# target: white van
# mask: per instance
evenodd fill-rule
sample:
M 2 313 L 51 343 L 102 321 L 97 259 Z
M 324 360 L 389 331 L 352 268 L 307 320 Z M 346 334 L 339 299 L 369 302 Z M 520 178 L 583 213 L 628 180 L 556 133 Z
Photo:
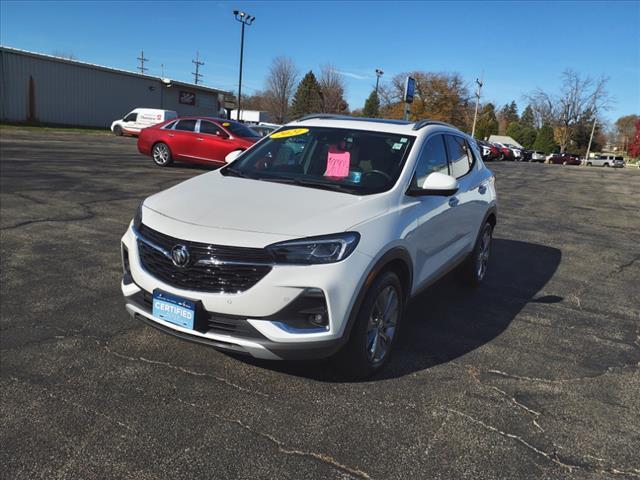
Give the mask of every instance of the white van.
M 116 135 L 120 136 L 124 134 L 137 136 L 140 132 L 143 129 L 168 120 L 173 119 L 178 117 L 177 112 L 168 110 L 141 108 L 136 108 L 128 113 L 121 119 L 115 120 L 111 125 L 111 131 Z

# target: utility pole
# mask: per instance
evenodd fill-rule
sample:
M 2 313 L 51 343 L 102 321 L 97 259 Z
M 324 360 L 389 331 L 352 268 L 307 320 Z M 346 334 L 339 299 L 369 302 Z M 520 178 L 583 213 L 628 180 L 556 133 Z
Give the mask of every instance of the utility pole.
M 241 111 L 241 96 L 242 78 L 243 58 L 243 54 L 244 34 L 246 25 L 251 25 L 255 20 L 255 16 L 251 16 L 244 12 L 236 10 L 233 11 L 236 20 L 242 24 L 241 33 L 240 59 L 239 78 L 238 92 L 237 111 L 237 120 L 240 121 Z
M 149 69 L 145 67 L 144 66 L 145 62 L 149 61 L 150 60 L 146 58 L 145 59 L 143 50 L 141 50 L 141 52 L 140 57 L 136 57 L 138 58 L 136 59 L 140 61 L 140 65 L 137 67 L 141 74 L 143 74 Z
M 376 76 L 376 85 L 375 89 L 376 97 L 378 96 L 378 90 L 380 77 L 384 74 L 383 70 L 382 70 L 378 68 L 378 69 L 375 70 Z
M 475 97 L 476 95 L 476 101 L 474 117 L 471 136 L 474 137 L 475 133 L 478 112 L 479 106 L 479 102 L 481 95 L 481 90 L 483 85 L 483 81 L 479 79 L 476 79 L 477 87 Z
M 585 157 L 585 161 L 583 165 L 585 167 L 589 159 L 590 151 L 595 130 L 596 125 L 596 121 L 595 112 L 594 113 L 594 120 L 590 137 L 587 150 Z
M 191 72 L 194 76 L 194 82 L 196 85 L 201 82 L 200 81 L 200 80 L 203 75 L 199 73 L 199 67 L 204 65 L 204 62 L 200 61 L 199 58 L 199 52 L 197 52 L 195 60 L 192 60 L 192 62 L 195 66 L 195 72 Z

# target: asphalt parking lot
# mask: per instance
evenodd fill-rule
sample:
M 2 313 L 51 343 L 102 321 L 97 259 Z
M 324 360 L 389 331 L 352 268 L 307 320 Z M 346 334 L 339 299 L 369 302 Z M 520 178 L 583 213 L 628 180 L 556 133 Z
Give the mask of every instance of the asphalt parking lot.
M 259 478 L 599 479 L 640 477 L 640 242 L 640 171 L 513 163 L 493 164 L 501 206 L 491 267 L 485 285 L 472 292 L 446 277 L 411 303 L 395 357 L 381 376 L 365 382 L 345 382 L 324 362 L 298 364 L 261 362 L 227 354 L 172 338 L 131 319 L 125 312 L 120 291 L 119 239 L 142 198 L 204 171 L 182 165 L 162 170 L 137 153 L 134 139 L 87 133 L 1 128 L 1 271 L 0 477 L 9 479 L 124 478 L 136 479 Z

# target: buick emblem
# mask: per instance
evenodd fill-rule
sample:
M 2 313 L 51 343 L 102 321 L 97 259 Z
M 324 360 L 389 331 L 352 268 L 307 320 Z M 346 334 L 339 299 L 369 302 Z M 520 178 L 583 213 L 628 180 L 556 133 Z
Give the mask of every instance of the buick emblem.
M 174 246 L 171 251 L 171 258 L 174 265 L 178 267 L 184 267 L 188 264 L 190 259 L 190 255 L 188 250 L 186 246 L 178 244 Z

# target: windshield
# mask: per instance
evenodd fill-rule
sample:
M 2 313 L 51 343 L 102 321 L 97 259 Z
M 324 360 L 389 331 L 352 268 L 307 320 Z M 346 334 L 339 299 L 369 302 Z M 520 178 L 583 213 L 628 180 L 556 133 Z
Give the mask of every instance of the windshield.
M 267 181 L 290 183 L 312 188 L 330 189 L 358 195 L 377 193 L 388 190 L 396 183 L 415 137 L 377 132 L 319 127 L 310 127 L 281 130 L 272 134 L 236 161 L 221 171 L 225 175 L 232 175 Z
M 259 138 L 260 136 L 259 134 L 247 126 L 240 123 L 232 122 L 223 122 L 222 124 L 227 130 L 231 132 L 233 136 L 239 137 L 252 138 Z

